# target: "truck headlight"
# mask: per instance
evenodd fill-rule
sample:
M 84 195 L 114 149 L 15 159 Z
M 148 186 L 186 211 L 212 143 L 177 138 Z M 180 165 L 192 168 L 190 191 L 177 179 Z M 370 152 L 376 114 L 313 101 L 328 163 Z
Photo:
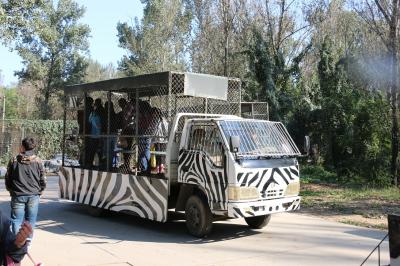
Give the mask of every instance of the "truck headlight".
M 285 196 L 297 196 L 299 194 L 300 190 L 300 182 L 298 181 L 293 182 L 288 184 L 285 192 Z
M 260 197 L 258 189 L 255 187 L 243 187 L 229 186 L 228 189 L 228 199 L 233 201 L 242 200 L 258 199 Z

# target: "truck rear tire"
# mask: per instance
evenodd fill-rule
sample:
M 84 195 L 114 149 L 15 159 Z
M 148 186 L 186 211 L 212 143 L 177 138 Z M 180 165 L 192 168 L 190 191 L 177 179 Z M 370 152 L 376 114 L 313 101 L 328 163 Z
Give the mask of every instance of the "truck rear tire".
M 193 195 L 189 197 L 186 203 L 185 213 L 186 219 L 186 225 L 188 230 L 191 235 L 201 238 L 205 236 L 211 232 L 212 226 L 212 215 L 208 204 L 203 201 L 198 195 Z
M 260 229 L 266 226 L 269 222 L 271 218 L 271 215 L 260 215 L 262 216 L 246 217 L 244 218 L 249 227 L 255 229 Z

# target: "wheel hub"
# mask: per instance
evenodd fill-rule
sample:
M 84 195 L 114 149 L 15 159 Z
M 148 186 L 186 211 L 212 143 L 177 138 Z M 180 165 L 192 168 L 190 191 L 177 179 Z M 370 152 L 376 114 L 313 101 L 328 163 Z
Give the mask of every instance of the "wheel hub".
M 188 211 L 187 215 L 187 219 L 190 225 L 191 225 L 196 228 L 199 226 L 200 222 L 199 211 L 195 206 L 191 206 Z

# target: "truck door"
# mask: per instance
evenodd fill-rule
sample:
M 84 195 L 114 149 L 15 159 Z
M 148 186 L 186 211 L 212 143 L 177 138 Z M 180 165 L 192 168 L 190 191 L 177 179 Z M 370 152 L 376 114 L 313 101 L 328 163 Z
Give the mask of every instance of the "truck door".
M 227 209 L 227 186 L 228 184 L 226 170 L 226 152 L 220 132 L 217 126 L 212 123 L 205 123 L 191 122 L 188 126 L 188 133 L 186 138 L 181 139 L 186 142 L 182 146 L 179 152 L 178 171 L 178 182 L 197 185 L 206 195 L 209 203 L 210 209 L 215 211 Z

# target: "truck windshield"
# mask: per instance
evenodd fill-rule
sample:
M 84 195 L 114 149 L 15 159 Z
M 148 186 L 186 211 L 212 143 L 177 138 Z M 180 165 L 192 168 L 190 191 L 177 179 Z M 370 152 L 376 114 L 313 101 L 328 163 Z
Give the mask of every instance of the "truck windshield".
M 240 144 L 238 156 L 251 157 L 255 156 L 270 157 L 275 157 L 298 156 L 300 153 L 294 142 L 285 128 L 282 123 L 276 122 L 256 120 L 228 120 L 224 121 L 220 121 L 219 123 L 222 129 L 224 135 L 229 142 L 230 136 L 238 136 L 240 139 Z

